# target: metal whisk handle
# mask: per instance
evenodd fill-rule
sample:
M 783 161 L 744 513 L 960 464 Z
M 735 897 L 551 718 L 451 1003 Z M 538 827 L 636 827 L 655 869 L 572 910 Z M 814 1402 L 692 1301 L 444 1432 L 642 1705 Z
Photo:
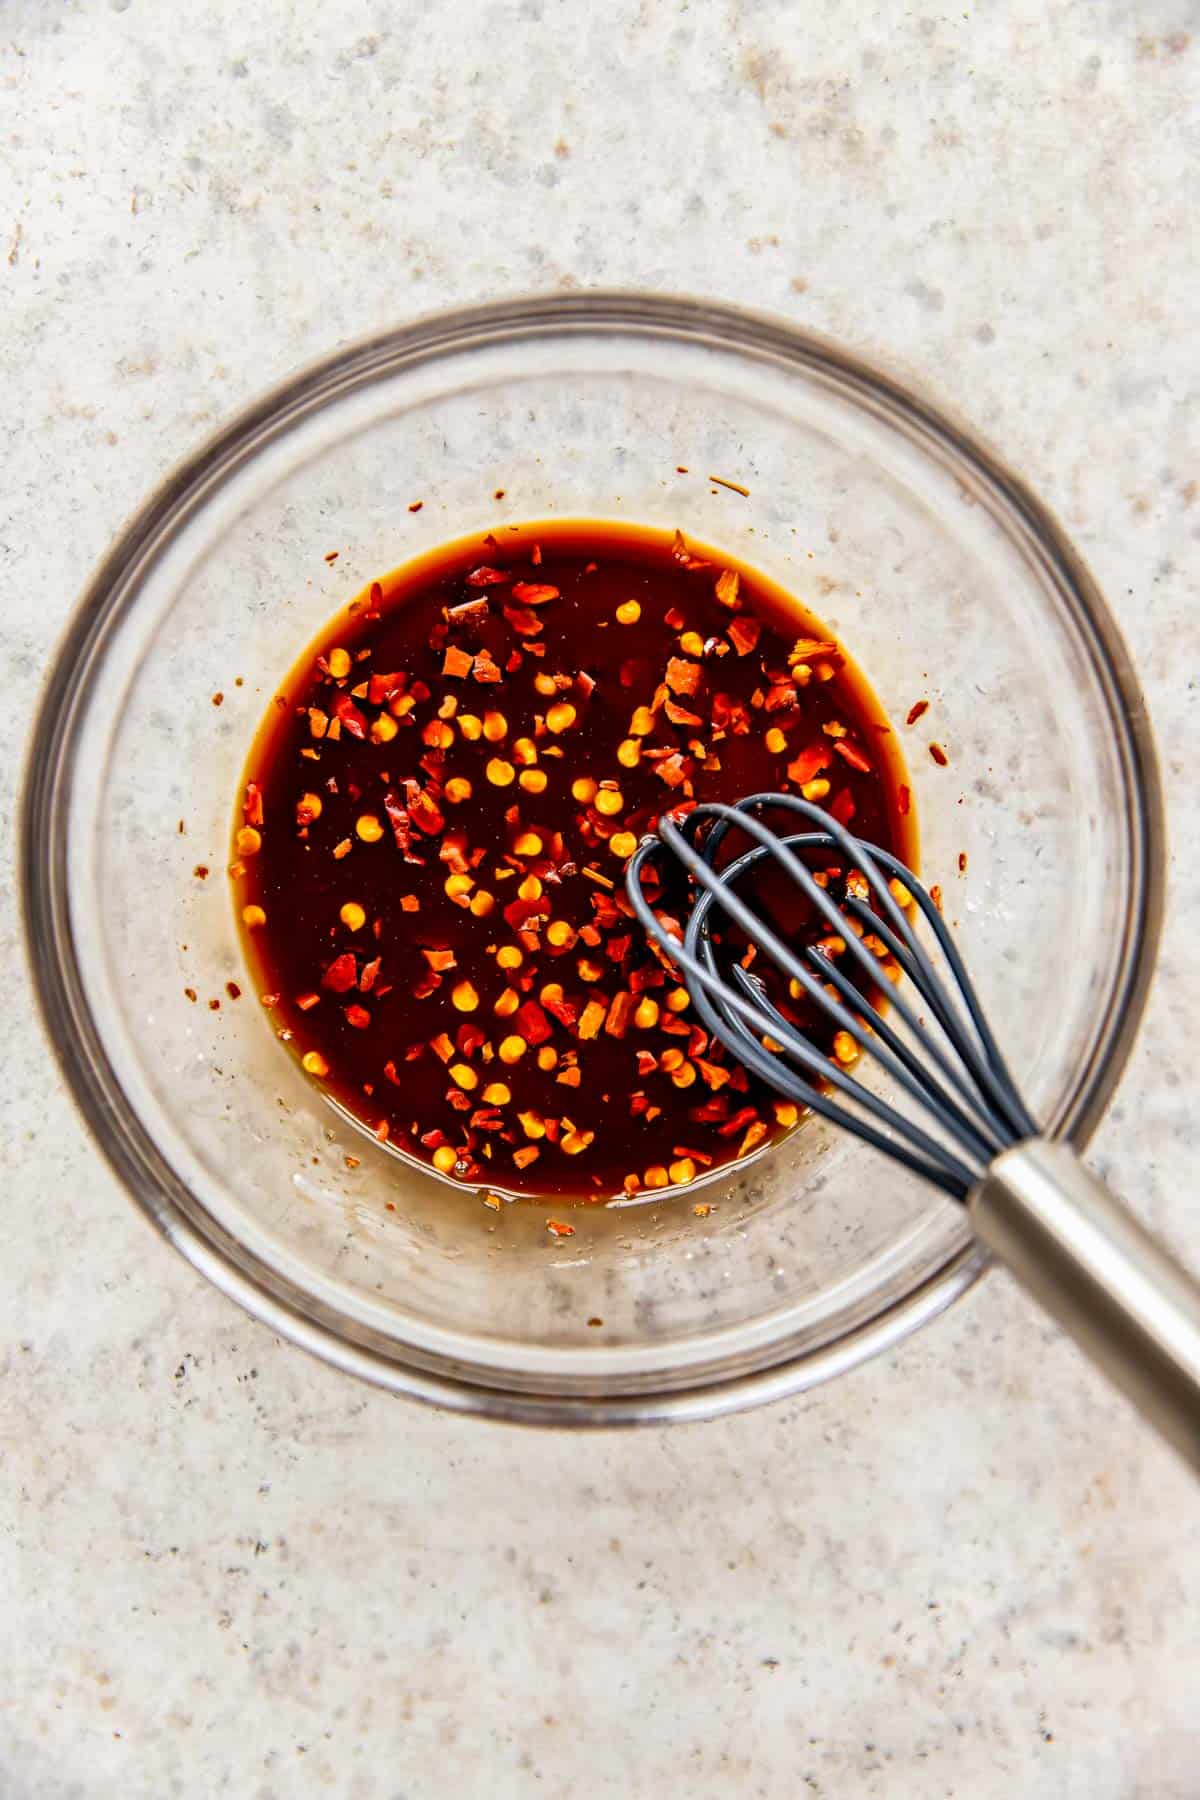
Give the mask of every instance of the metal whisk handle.
M 966 1200 L 975 1233 L 1200 1475 L 1200 1286 L 1086 1169 L 1066 1143 L 1039 1138 L 1023 1142 L 997 1156 Z

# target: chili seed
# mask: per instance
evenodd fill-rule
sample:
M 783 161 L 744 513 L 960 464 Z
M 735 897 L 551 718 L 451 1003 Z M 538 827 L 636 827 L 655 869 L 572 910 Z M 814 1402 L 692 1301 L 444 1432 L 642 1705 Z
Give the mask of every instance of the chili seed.
M 589 777 L 579 777 L 572 784 L 572 797 L 582 805 L 590 804 L 598 791 L 598 783 Z
M 351 901 L 344 903 L 340 910 L 339 916 L 342 923 L 355 932 L 361 929 L 366 920 L 366 911 L 359 903 Z
M 472 1012 L 477 1009 L 479 1002 L 477 991 L 469 980 L 465 980 L 458 983 L 452 991 L 451 999 L 455 1008 L 462 1012 Z
M 256 904 L 248 904 L 242 910 L 243 923 L 250 929 L 257 929 L 266 923 L 266 912 L 262 907 Z
M 597 812 L 609 817 L 619 814 L 623 808 L 624 802 L 620 789 L 611 783 L 602 783 L 594 797 L 593 804 Z
M 351 666 L 351 657 L 344 648 L 338 647 L 330 650 L 327 659 L 327 664 L 330 674 L 337 679 L 342 679 L 349 674 Z
M 524 768 L 518 778 L 519 784 L 525 791 L 536 794 L 542 793 L 548 785 L 548 776 L 543 770 L 535 768 Z
M 490 742 L 498 742 L 506 736 L 508 731 L 508 722 L 504 715 L 496 711 L 487 711 L 484 715 L 482 724 L 483 736 Z
M 454 1169 L 457 1159 L 454 1149 L 448 1145 L 443 1145 L 435 1149 L 432 1155 L 431 1160 L 433 1167 L 442 1173 L 448 1174 Z
M 625 625 L 637 623 L 641 616 L 641 605 L 635 598 L 622 603 L 616 608 L 615 617 L 618 622 Z
M 451 778 L 446 782 L 444 790 L 444 797 L 450 804 L 460 804 L 470 799 L 473 791 L 471 781 L 465 777 L 456 776 Z
M 302 1067 L 310 1074 L 320 1078 L 328 1075 L 329 1065 L 325 1058 L 319 1051 L 309 1050 L 302 1058 Z
M 459 714 L 457 720 L 458 728 L 464 738 L 469 741 L 477 741 L 483 734 L 483 722 L 474 714 Z
M 239 855 L 244 857 L 255 855 L 260 851 L 262 843 L 261 833 L 253 827 L 243 826 L 238 829 L 235 840 L 237 850 Z
M 513 781 L 515 772 L 512 764 L 502 759 L 494 758 L 487 763 L 485 772 L 488 781 L 494 786 L 503 787 L 510 785 Z
M 357 836 L 365 843 L 377 843 L 384 835 L 382 826 L 378 818 L 371 814 L 364 814 L 357 819 L 355 828 Z
M 498 1050 L 498 1054 L 501 1061 L 507 1064 L 516 1064 L 525 1053 L 527 1046 L 523 1038 L 516 1035 L 511 1035 L 502 1040 Z
M 575 707 L 569 702 L 559 702 L 547 709 L 546 720 L 547 729 L 556 734 L 560 734 L 568 729 L 575 723 L 577 715 Z

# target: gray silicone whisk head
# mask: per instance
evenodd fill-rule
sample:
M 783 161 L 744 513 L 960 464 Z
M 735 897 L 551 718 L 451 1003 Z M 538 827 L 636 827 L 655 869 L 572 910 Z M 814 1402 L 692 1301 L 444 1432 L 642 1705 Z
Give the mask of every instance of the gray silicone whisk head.
M 961 1201 L 999 1152 L 1038 1133 L 998 1049 L 960 955 L 934 901 L 916 876 L 888 851 L 858 839 L 821 807 L 794 796 L 766 792 L 729 805 L 702 803 L 683 815 L 665 814 L 631 859 L 625 885 L 643 929 L 678 967 L 702 1022 L 747 1069 L 786 1097 L 835 1122 Z M 788 990 L 882 1065 L 911 1106 L 911 1113 L 879 1097 L 772 1001 L 765 982 L 727 947 L 729 925 L 779 972 Z M 771 865 L 792 880 L 823 930 L 812 943 L 789 942 L 755 904 L 762 877 Z M 681 941 L 663 924 L 645 889 L 669 871 L 671 858 L 688 873 L 691 898 Z M 880 986 L 880 947 L 919 998 L 918 1007 L 902 982 L 884 1011 L 870 996 Z M 890 882 L 902 883 L 933 935 L 938 963 L 921 943 Z M 818 881 L 803 852 L 835 851 L 841 872 L 836 883 Z M 762 814 L 794 814 L 804 828 L 784 836 L 764 821 Z M 828 933 L 840 947 L 833 957 Z

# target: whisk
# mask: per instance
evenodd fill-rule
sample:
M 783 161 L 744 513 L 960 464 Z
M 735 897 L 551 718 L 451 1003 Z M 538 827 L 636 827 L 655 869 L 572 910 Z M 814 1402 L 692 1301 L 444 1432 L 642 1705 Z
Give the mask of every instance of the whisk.
M 863 842 L 822 808 L 795 796 L 763 792 L 730 805 L 703 803 L 681 817 L 664 815 L 630 860 L 626 890 L 646 934 L 678 965 L 701 1023 L 750 1071 L 787 1098 L 834 1122 L 965 1206 L 974 1232 L 1200 1473 L 1200 1286 L 1083 1166 L 1067 1143 L 1042 1136 L 1005 1063 L 956 946 L 932 898 L 914 874 L 884 848 Z M 729 924 L 777 968 L 790 987 L 885 1070 L 899 1091 L 897 1104 L 883 1098 L 822 1049 L 770 999 L 764 982 L 729 945 Z M 826 944 L 790 945 L 752 904 L 767 859 L 791 878 L 840 945 L 836 961 Z M 644 891 L 643 877 L 664 855 L 676 859 L 692 879 L 694 896 L 680 942 L 661 922 Z M 800 853 L 833 850 L 847 880 L 842 901 L 817 880 Z M 880 942 L 903 976 L 885 1011 L 869 997 L 880 986 L 880 959 L 868 936 Z M 907 891 L 933 939 L 944 975 L 912 927 L 903 890 Z M 781 836 L 758 815 L 793 813 L 803 829 Z M 732 829 L 751 844 L 719 865 L 718 852 Z

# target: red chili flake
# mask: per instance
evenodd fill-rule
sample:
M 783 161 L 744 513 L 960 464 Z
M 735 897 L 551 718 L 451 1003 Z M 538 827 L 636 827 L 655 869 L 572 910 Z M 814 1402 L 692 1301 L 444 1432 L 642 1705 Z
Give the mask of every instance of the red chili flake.
M 443 676 L 454 678 L 464 678 L 471 674 L 475 658 L 455 645 L 447 645 L 445 650 L 442 671 Z
M 523 657 L 519 649 L 514 648 L 505 660 L 504 668 L 506 672 L 511 674 L 519 671 L 523 664 Z
M 606 946 L 606 954 L 614 962 L 619 963 L 623 961 L 628 954 L 633 940 L 631 934 L 610 937 Z
M 968 858 L 966 852 L 960 852 L 957 858 L 959 874 L 966 874 Z
M 923 699 L 913 704 L 907 715 L 906 724 L 910 726 L 916 723 L 928 709 L 929 702 Z
M 536 606 L 548 603 L 560 597 L 560 590 L 553 585 L 521 582 L 513 585 L 513 598 L 524 606 Z
M 469 1057 L 486 1042 L 486 1034 L 480 1026 L 470 1022 L 464 1022 L 456 1031 L 456 1041 L 459 1051 Z
M 789 779 L 801 786 L 815 778 L 820 771 L 828 766 L 831 753 L 824 744 L 816 743 L 804 750 L 788 765 L 787 772 Z
M 210 871 L 208 866 L 203 864 L 197 864 L 193 870 L 193 876 L 201 881 L 206 880 Z
M 429 648 L 434 649 L 440 648 L 444 643 L 452 624 L 478 624 L 489 616 L 489 605 L 485 598 L 480 597 L 462 602 L 446 609 L 444 620 L 432 627 L 429 637 Z
M 572 1030 L 576 1024 L 579 1016 L 579 1008 L 575 1002 L 564 997 L 562 1000 L 547 999 L 544 1003 L 546 1011 L 552 1015 L 565 1029 Z
M 310 1011 L 320 1003 L 320 994 L 309 992 L 297 996 L 295 1002 L 298 1009 L 304 1012 Z
M 715 1091 L 730 1082 L 730 1072 L 711 1061 L 707 1061 L 697 1056 L 695 1060 L 698 1071 L 708 1086 Z
M 943 747 L 934 741 L 929 744 L 929 753 L 934 762 L 940 767 L 948 766 L 949 757 Z
M 532 918 L 550 913 L 552 909 L 549 897 L 544 895 L 539 898 L 527 900 L 516 899 L 504 908 L 504 919 L 513 930 L 520 930 Z
M 453 1087 L 446 1092 L 445 1101 L 454 1109 L 460 1111 L 468 1111 L 471 1107 L 470 1097 L 460 1089 Z
M 688 1117 L 691 1122 L 704 1124 L 714 1123 L 725 1118 L 728 1113 L 728 1101 L 722 1096 L 714 1096 L 705 1102 L 689 1109 Z
M 473 660 L 473 679 L 479 683 L 497 683 L 503 681 L 503 673 L 486 648 L 480 651 Z
M 722 1125 L 718 1129 L 718 1135 L 724 1138 L 732 1136 L 749 1124 L 755 1122 L 758 1117 L 757 1109 L 752 1106 L 747 1106 L 740 1109 Z
M 407 809 L 401 804 L 397 795 L 390 789 L 385 792 L 383 799 L 384 808 L 393 830 L 396 847 L 408 856 L 411 844 L 411 823 Z M 411 860 L 420 861 L 420 857 Z
M 344 1009 L 344 1015 L 348 1023 L 356 1029 L 366 1029 L 371 1021 L 371 1016 L 367 1009 L 356 1003 Z
M 656 1071 L 658 1067 L 658 1059 L 652 1052 L 645 1050 L 638 1050 L 636 1054 L 637 1072 L 639 1076 L 646 1076 Z
M 673 657 L 668 660 L 666 668 L 666 682 L 675 693 L 690 696 L 698 691 L 702 679 L 703 671 L 699 664 L 684 658 Z
M 696 728 L 702 728 L 704 724 L 703 719 L 697 715 L 688 711 L 673 700 L 669 699 L 665 702 L 664 710 L 668 719 L 674 724 Z
M 400 897 L 400 906 L 402 911 L 407 912 L 414 913 L 420 910 L 420 902 L 418 897 L 414 894 L 407 894 Z
M 446 1135 L 440 1128 L 434 1127 L 419 1136 L 418 1141 L 421 1146 L 429 1150 L 434 1150 L 443 1146 L 448 1142 Z
M 514 1025 L 517 1033 L 532 1047 L 545 1042 L 552 1036 L 552 1029 L 546 1014 L 536 1001 L 527 1000 L 518 1008 L 514 1018 Z
M 541 624 L 535 613 L 524 607 L 505 605 L 503 609 L 504 617 L 512 629 L 521 636 L 537 636 L 542 629 Z
M 761 623 L 756 619 L 743 614 L 731 620 L 728 630 L 728 636 L 739 657 L 747 655 L 755 649 L 758 643 L 761 631 Z
M 764 700 L 764 711 L 773 712 L 793 707 L 797 702 L 797 690 L 793 684 L 781 681 L 772 683 L 768 688 Z
M 907 785 L 900 784 L 897 791 L 897 805 L 901 816 L 907 816 L 910 810 L 911 802 L 911 791 Z
M 443 830 L 445 821 L 442 813 L 426 790 L 421 789 L 416 780 L 408 779 L 405 784 L 408 813 L 411 820 L 423 833 L 434 836 Z
M 839 653 L 837 645 L 834 641 L 800 638 L 793 645 L 789 660 L 803 661 L 822 656 L 835 656 Z
M 349 735 L 357 739 L 365 739 L 367 732 L 367 719 L 354 702 L 350 695 L 344 692 L 336 695 L 332 703 L 331 711 L 342 727 Z
M 547 1219 L 547 1230 L 558 1239 L 575 1235 L 575 1227 L 568 1223 L 552 1219 Z
M 264 820 L 262 792 L 255 782 L 249 782 L 246 786 L 243 810 L 245 822 L 251 826 L 258 827 L 262 825 Z
M 330 963 L 323 976 L 321 985 L 336 993 L 343 993 L 356 986 L 357 980 L 357 967 L 355 954 L 346 952 L 339 955 Z
M 403 692 L 407 684 L 407 675 L 401 672 L 371 674 L 368 684 L 368 698 L 371 704 L 380 705 L 390 701 Z
M 657 762 L 655 769 L 655 774 L 671 788 L 677 787 L 687 780 L 693 766 L 691 760 L 680 753 L 676 752 Z
M 452 949 L 444 948 L 423 948 L 421 952 L 432 970 L 439 973 L 451 970 L 456 967 L 456 958 L 455 953 Z
M 184 992 L 186 997 L 190 1002 L 195 1003 L 198 998 L 196 990 L 190 987 L 185 987 Z M 272 1002 L 277 999 L 277 996 L 273 996 Z M 266 1004 L 265 996 L 263 1003 Z
M 590 698 L 597 685 L 595 679 L 585 671 L 581 671 L 576 676 L 575 685 L 584 698 Z
M 873 770 L 871 763 L 859 748 L 851 743 L 848 739 L 840 739 L 834 745 L 835 752 L 843 758 L 851 767 L 864 773 L 869 773 Z
M 511 579 L 509 573 L 486 565 L 481 565 L 466 575 L 465 580 L 468 586 L 479 588 L 505 583 Z
M 363 965 L 358 982 L 359 990 L 365 993 L 371 990 L 377 978 L 381 964 L 381 958 L 377 957 Z
M 696 557 L 689 550 L 681 532 L 676 529 L 671 550 L 672 557 L 682 568 L 693 571 L 700 570 L 712 566 L 708 560 Z
M 535 543 L 531 546 L 530 555 L 530 561 L 535 566 L 540 566 L 543 560 L 543 555 L 540 544 Z
M 943 900 L 942 891 L 940 885 L 935 884 L 929 888 L 930 899 L 940 914 L 943 910 Z
M 624 1037 L 636 1004 L 631 992 L 620 990 L 614 996 L 604 1026 L 606 1034 L 618 1039 Z
M 856 805 L 848 789 L 842 789 L 834 797 L 828 808 L 831 815 L 838 823 L 847 824 L 855 816 Z
M 390 1059 L 384 1064 L 383 1072 L 386 1079 L 392 1084 L 398 1086 L 400 1085 L 399 1076 L 394 1061 Z

